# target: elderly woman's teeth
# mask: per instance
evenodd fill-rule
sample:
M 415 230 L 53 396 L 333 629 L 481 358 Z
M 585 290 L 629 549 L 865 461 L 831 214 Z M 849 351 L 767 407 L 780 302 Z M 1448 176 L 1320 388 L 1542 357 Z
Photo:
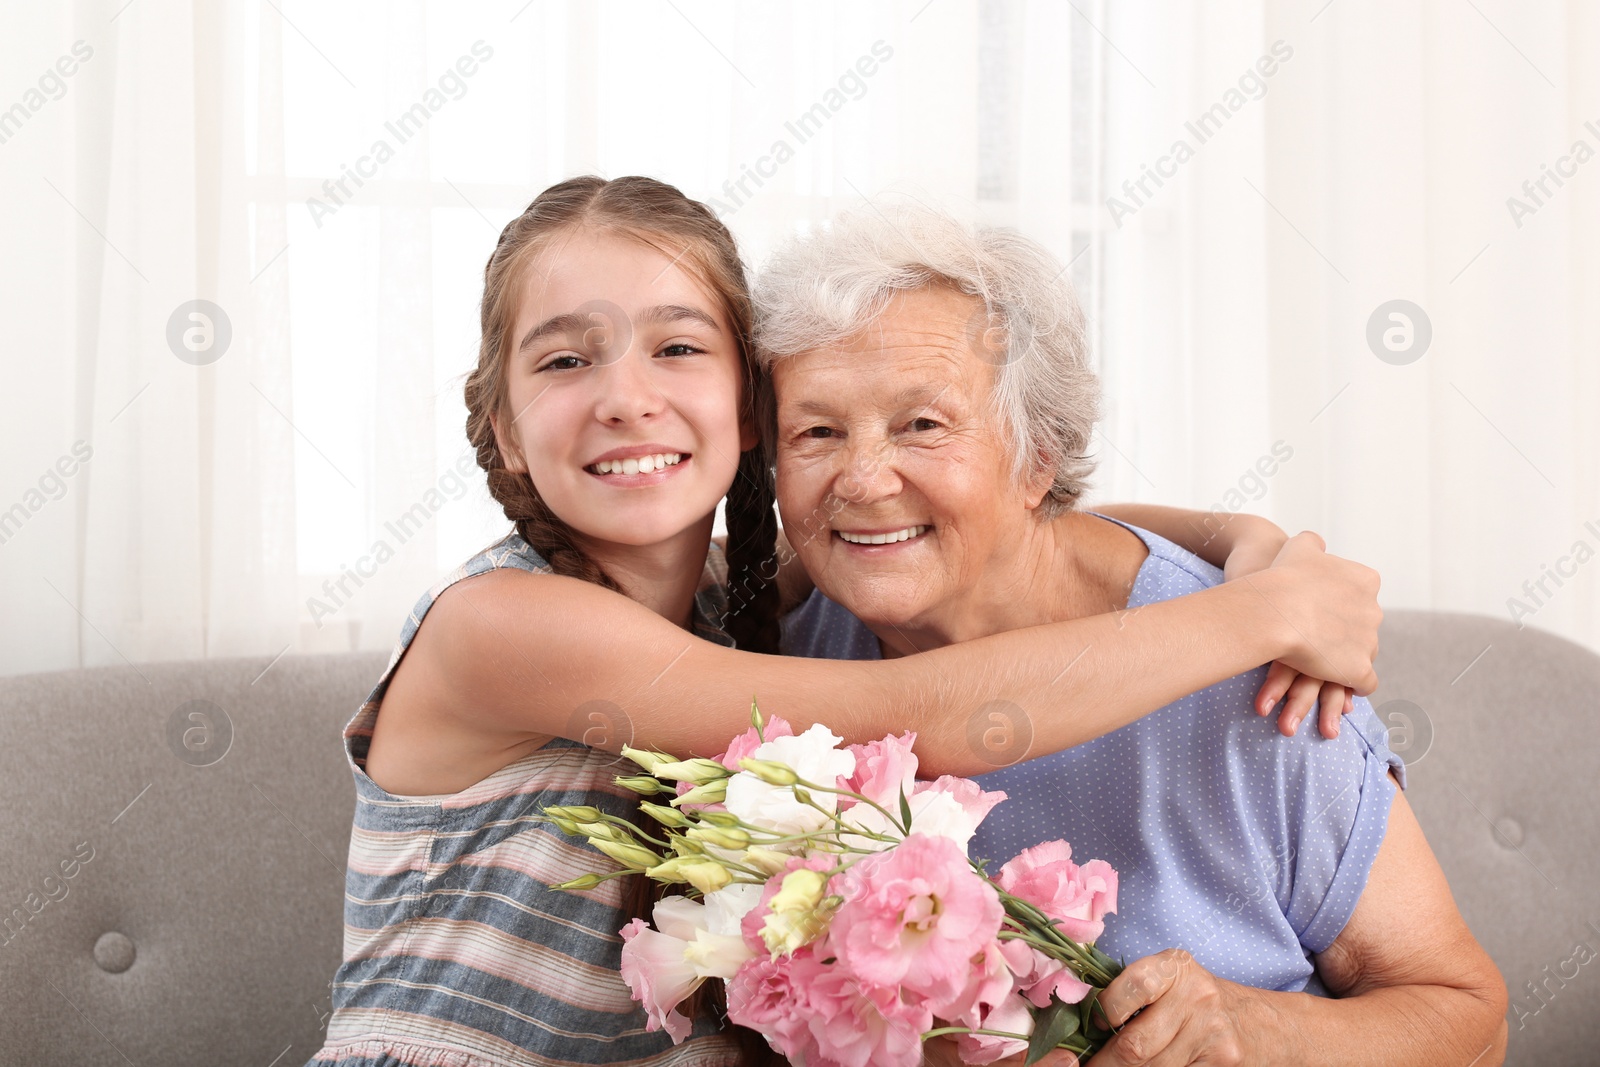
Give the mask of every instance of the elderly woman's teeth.
M 600 474 L 627 474 L 650 473 L 681 462 L 683 454 L 667 453 L 618 460 L 602 461 L 593 465 L 587 469 Z
M 907 540 L 920 535 L 929 528 L 924 525 L 918 525 L 902 529 L 894 532 L 881 534 L 860 534 L 841 531 L 837 531 L 840 537 L 849 543 L 877 545 Z

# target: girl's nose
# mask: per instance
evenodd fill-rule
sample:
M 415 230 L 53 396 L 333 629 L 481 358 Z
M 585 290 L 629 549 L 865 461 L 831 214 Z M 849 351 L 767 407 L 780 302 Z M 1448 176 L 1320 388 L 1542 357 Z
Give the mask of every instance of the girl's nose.
M 596 418 L 605 423 L 624 424 L 649 418 L 662 413 L 668 406 L 666 400 L 656 387 L 651 374 L 652 365 L 649 353 L 632 349 L 616 354 L 616 358 L 604 363 L 597 363 L 595 378 L 600 394 L 596 403 Z

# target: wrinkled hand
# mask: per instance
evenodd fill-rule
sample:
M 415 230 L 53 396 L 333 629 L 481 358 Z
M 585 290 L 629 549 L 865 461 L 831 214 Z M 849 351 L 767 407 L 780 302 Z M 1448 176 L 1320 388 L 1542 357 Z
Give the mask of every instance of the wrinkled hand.
M 1255 1061 L 1247 1037 L 1249 1031 L 1241 1018 L 1250 992 L 1244 987 L 1218 978 L 1203 968 L 1184 950 L 1172 949 L 1132 962 L 1099 997 L 1099 1006 L 1116 1035 L 1093 1057 L 1092 1067 L 1128 1067 L 1155 1063 L 1166 1067 L 1197 1064 L 1231 1067 Z
M 1285 662 L 1275 660 L 1254 700 L 1254 709 L 1259 716 L 1267 716 L 1280 701 L 1285 701 L 1278 720 L 1278 729 L 1286 736 L 1294 735 L 1313 707 L 1319 707 L 1319 731 L 1328 739 L 1337 737 L 1341 715 L 1352 713 L 1354 693 L 1347 686 L 1298 671 Z M 1224 565 L 1224 579 L 1230 581 L 1260 572 L 1270 567 L 1289 539 L 1275 524 L 1264 523 L 1257 527 L 1250 527 L 1249 532 L 1229 554 Z

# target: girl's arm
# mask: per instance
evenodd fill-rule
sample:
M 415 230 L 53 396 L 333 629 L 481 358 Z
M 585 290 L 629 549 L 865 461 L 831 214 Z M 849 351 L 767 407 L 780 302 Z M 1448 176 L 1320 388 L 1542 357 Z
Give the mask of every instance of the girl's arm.
M 1160 505 L 1128 503 L 1097 506 L 1091 510 L 1153 532 L 1224 571 L 1228 580 L 1268 567 L 1289 536 L 1271 520 L 1245 513 L 1206 512 Z
M 751 699 L 802 729 L 821 722 L 853 743 L 913 729 L 924 773 L 969 775 L 1088 741 L 1196 690 L 1278 658 L 1371 691 L 1378 619 L 1375 571 L 1324 553 L 1314 533 L 1292 538 L 1273 567 L 1251 578 L 1139 608 L 1009 632 L 888 661 L 832 661 L 744 653 L 700 640 L 624 596 L 575 579 L 501 569 L 454 584 L 432 606 L 406 655 L 407 700 L 427 718 L 507 751 L 543 735 L 573 736 L 579 706 L 604 700 L 632 726 L 610 741 L 686 755 L 714 755 L 747 726 Z
M 1245 513 L 1203 512 L 1150 504 L 1115 504 L 1093 509 L 1103 514 L 1156 533 L 1224 571 L 1225 579 L 1230 581 L 1259 572 L 1269 566 L 1289 536 L 1271 520 Z M 1325 738 L 1337 737 L 1341 716 L 1354 710 L 1353 693 L 1344 685 L 1298 671 L 1280 661 L 1274 661 L 1255 699 L 1255 711 L 1264 717 L 1281 701 L 1286 702 L 1279 719 L 1280 732 L 1291 736 L 1314 707 L 1319 708 L 1319 728 Z

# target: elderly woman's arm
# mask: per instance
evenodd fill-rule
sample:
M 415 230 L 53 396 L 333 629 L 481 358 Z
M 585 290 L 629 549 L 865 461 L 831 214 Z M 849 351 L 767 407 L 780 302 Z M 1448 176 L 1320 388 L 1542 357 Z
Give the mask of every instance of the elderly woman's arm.
M 1387 832 L 1358 905 L 1340 936 L 1315 962 L 1324 984 L 1338 999 L 1255 989 L 1216 978 L 1183 951 L 1173 950 L 1134 961 L 1100 998 L 1110 1022 L 1125 1028 L 1094 1059 L 1095 1067 L 1114 1067 L 1158 1061 L 1175 1063 L 1339 1065 L 1358 1062 L 1376 1067 L 1494 1067 L 1502 1062 L 1507 1036 L 1507 992 L 1502 976 L 1461 919 L 1444 876 L 1403 794 L 1395 794 Z

